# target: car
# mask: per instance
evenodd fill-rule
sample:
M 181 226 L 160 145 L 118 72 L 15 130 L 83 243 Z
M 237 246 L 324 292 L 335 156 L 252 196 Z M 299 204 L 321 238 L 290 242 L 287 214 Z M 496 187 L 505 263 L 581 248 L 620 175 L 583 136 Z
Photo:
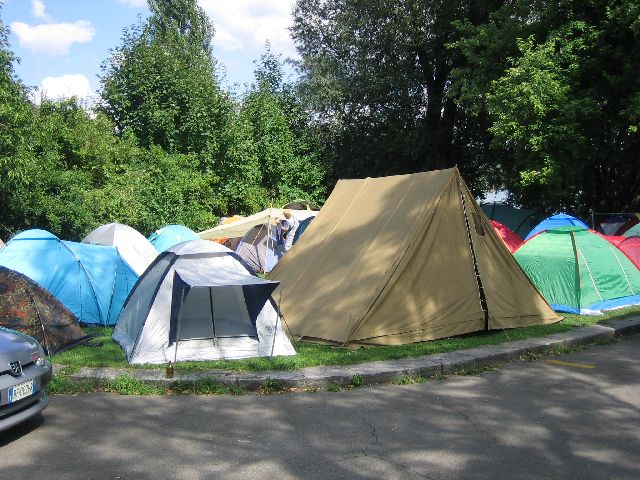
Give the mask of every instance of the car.
M 52 376 L 52 364 L 46 357 L 41 345 L 32 337 L 0 326 L 0 431 L 8 429 L 28 419 L 38 415 L 47 407 L 49 401 L 45 388 Z

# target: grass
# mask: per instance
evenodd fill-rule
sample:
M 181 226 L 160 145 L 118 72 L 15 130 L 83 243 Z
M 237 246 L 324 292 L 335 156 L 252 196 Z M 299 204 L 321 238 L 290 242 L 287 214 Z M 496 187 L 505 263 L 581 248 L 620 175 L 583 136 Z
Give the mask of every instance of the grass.
M 592 316 L 566 315 L 563 321 L 554 324 L 488 332 L 398 346 L 383 346 L 354 349 L 349 349 L 299 342 L 294 342 L 294 346 L 298 354 L 290 357 L 261 358 L 227 361 L 181 362 L 175 365 L 175 372 L 184 373 L 206 370 L 223 370 L 239 372 L 259 372 L 271 370 L 294 370 L 306 367 L 325 365 L 347 365 L 372 361 L 407 358 L 473 348 L 484 345 L 496 344 L 568 331 L 578 327 L 592 325 L 611 319 L 620 319 L 632 316 L 640 315 L 640 306 L 611 311 L 604 315 Z M 139 368 L 164 369 L 165 365 L 152 365 L 132 366 L 128 365 L 123 350 L 111 340 L 112 328 L 89 327 L 84 331 L 95 336 L 88 346 L 79 346 L 51 358 L 54 363 L 63 365 L 68 373 L 83 367 L 108 367 L 134 369 Z M 127 388 L 127 381 L 121 379 L 120 384 L 111 387 L 135 390 L 130 380 Z M 262 387 L 268 393 L 277 393 L 278 389 L 274 384 Z M 354 378 L 354 387 L 360 379 Z M 52 388 L 60 387 L 54 384 Z

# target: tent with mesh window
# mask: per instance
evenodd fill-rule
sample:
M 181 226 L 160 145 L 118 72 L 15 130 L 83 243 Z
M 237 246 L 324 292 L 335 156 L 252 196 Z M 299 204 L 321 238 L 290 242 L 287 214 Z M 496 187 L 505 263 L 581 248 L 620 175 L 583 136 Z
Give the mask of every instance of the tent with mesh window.
M 83 332 L 78 323 L 78 319 L 51 294 L 25 275 L 7 268 L 0 266 L 0 326 L 24 333 L 37 339 L 49 356 L 72 347 L 89 339 Z
M 640 272 L 621 251 L 601 236 L 590 230 L 573 226 L 544 231 L 530 239 L 513 254 L 516 259 L 551 305 L 557 311 L 581 314 L 599 313 L 604 310 L 640 304 Z
M 160 254 L 142 276 L 127 301 L 112 337 L 124 350 L 130 364 L 158 364 L 170 362 L 233 359 L 263 356 L 294 355 L 295 351 L 283 330 L 277 304 L 272 296 L 280 283 L 253 276 L 232 251 L 221 245 L 210 241 L 196 240 L 181 243 Z
M 294 338 L 343 346 L 404 344 L 479 331 L 548 323 L 560 320 L 514 260 L 473 198 L 457 168 L 415 174 L 339 181 L 322 209 L 293 248 L 281 260 L 268 277 L 282 282 L 284 294 L 282 303 L 283 319 Z

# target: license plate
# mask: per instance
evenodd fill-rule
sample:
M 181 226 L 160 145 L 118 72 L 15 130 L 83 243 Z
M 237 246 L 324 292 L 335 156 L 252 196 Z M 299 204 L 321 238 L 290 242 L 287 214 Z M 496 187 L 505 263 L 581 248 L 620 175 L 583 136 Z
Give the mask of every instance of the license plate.
M 31 380 L 14 386 L 9 389 L 8 398 L 8 403 L 10 404 L 20 400 L 31 395 L 35 392 L 35 382 L 33 379 Z

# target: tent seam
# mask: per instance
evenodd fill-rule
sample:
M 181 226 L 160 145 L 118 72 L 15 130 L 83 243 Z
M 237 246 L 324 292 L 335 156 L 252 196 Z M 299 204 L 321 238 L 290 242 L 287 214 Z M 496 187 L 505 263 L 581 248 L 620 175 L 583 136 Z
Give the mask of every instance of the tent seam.
M 636 294 L 629 280 L 628 276 L 617 255 L 612 245 L 608 245 L 611 250 L 618 264 L 624 275 L 628 287 L 632 294 L 632 295 L 636 295 Z

